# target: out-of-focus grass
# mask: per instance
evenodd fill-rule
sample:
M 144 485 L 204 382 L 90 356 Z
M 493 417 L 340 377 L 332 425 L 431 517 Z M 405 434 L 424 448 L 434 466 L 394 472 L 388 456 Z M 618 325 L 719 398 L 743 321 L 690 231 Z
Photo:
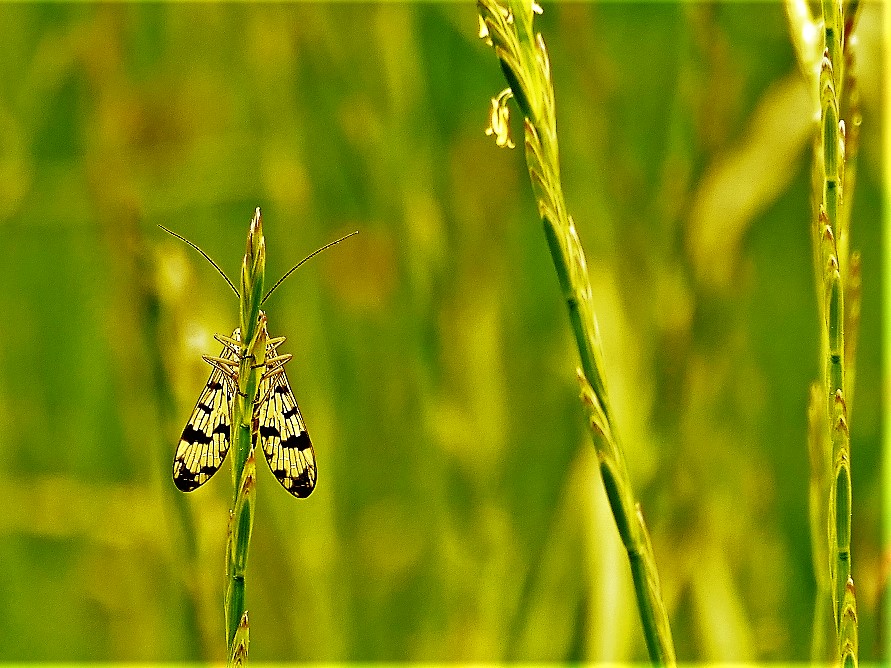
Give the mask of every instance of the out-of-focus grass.
M 643 659 L 628 577 L 601 489 L 588 488 L 594 465 L 577 400 L 570 339 L 518 150 L 507 158 L 483 135 L 488 99 L 500 76 L 476 35 L 474 5 L 245 5 L 6 6 L 0 9 L 0 370 L 0 545 L 3 660 L 163 660 L 223 658 L 222 586 L 227 480 L 178 500 L 168 472 L 177 437 L 208 372 L 199 355 L 217 351 L 211 335 L 233 329 L 238 305 L 217 275 L 153 227 L 161 222 L 196 240 L 234 276 L 253 207 L 263 206 L 270 277 L 337 234 L 359 228 L 360 236 L 301 270 L 267 305 L 273 335 L 288 335 L 289 375 L 315 443 L 321 477 L 312 498 L 297 503 L 261 469 L 251 560 L 251 652 L 256 660 L 498 660 L 509 651 L 523 659 Z M 547 38 L 559 111 L 564 187 L 589 259 L 613 399 L 635 488 L 642 492 L 680 660 L 806 659 L 814 591 L 807 518 L 806 387 L 818 373 L 816 311 L 809 243 L 809 172 L 797 73 L 781 4 L 645 4 L 547 6 L 539 27 Z M 864 119 L 852 236 L 863 253 L 863 314 L 852 437 L 853 541 L 862 660 L 878 658 L 879 504 L 879 131 L 878 10 L 867 4 L 859 21 Z

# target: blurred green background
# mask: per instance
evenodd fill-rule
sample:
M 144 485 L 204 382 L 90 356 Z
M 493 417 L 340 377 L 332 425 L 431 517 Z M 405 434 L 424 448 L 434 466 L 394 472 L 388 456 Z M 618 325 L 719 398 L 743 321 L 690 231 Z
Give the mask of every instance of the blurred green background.
M 263 207 L 270 283 L 314 248 L 357 228 L 361 234 L 301 268 L 267 303 L 271 335 L 287 335 L 288 374 L 316 446 L 320 482 L 308 501 L 293 500 L 259 464 L 259 498 L 248 576 L 252 660 L 598 660 L 646 658 L 627 565 L 605 500 L 577 396 L 575 352 L 520 151 L 499 150 L 484 133 L 489 99 L 505 86 L 494 55 L 478 38 L 474 4 L 395 4 L 3 6 L 0 10 L 0 469 L 0 661 L 223 660 L 224 545 L 232 482 L 229 468 L 190 496 L 175 491 L 169 471 L 178 437 L 210 370 L 199 356 L 220 352 L 211 335 L 236 327 L 238 302 L 199 255 L 155 227 L 163 223 L 201 245 L 235 280 L 253 208 Z M 815 588 L 808 531 L 806 409 L 809 384 L 819 375 L 819 330 L 810 243 L 810 101 L 793 57 L 782 4 L 547 4 L 537 24 L 549 47 L 556 93 L 565 191 L 588 254 L 611 394 L 632 476 L 651 529 L 679 658 L 690 661 L 808 659 Z M 880 11 L 868 3 L 860 19 L 863 125 L 852 244 L 863 252 L 863 316 L 852 418 L 854 513 L 853 557 L 863 659 L 878 659 L 880 578 Z

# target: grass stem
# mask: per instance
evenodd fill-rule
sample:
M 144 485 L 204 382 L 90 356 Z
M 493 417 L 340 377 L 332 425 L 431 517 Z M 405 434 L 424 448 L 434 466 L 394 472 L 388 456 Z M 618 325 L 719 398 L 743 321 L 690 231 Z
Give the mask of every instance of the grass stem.
M 252 220 L 242 265 L 240 301 L 240 343 L 238 381 L 238 390 L 232 398 L 231 432 L 234 496 L 227 539 L 227 584 L 225 602 L 228 656 L 230 665 L 243 664 L 247 659 L 248 621 L 245 600 L 245 578 L 256 496 L 255 486 L 256 470 L 253 454 L 254 434 L 253 408 L 266 359 L 267 341 L 266 316 L 260 312 L 265 270 L 265 242 L 262 229 L 262 217 L 258 207 Z
M 860 3 L 822 0 L 822 40 L 813 37 L 821 33 L 805 2 L 786 0 L 787 15 L 800 66 L 819 103 L 820 120 L 815 129 L 813 243 L 815 274 L 820 311 L 823 370 L 823 380 L 813 386 L 809 411 L 811 538 L 817 584 L 812 645 L 813 661 L 833 660 L 844 666 L 857 666 L 858 643 L 856 601 L 851 569 L 850 541 L 852 520 L 850 463 L 851 459 L 849 423 L 857 336 L 860 316 L 860 256 L 849 251 L 849 234 L 860 116 L 851 37 Z M 824 639 L 824 612 L 831 602 L 836 641 L 832 653 Z
M 513 97 L 523 115 L 526 157 L 533 190 L 579 352 L 580 366 L 578 374 L 583 404 L 587 411 L 602 478 L 613 515 L 630 563 L 644 635 L 651 660 L 655 665 L 675 665 L 673 643 L 647 527 L 633 494 L 623 452 L 614 430 L 601 357 L 600 344 L 585 256 L 573 221 L 565 204 L 560 177 L 554 94 L 551 80 L 548 53 L 541 35 L 533 32 L 533 16 L 542 10 L 533 0 L 509 0 L 503 4 L 494 0 L 478 0 L 481 37 L 494 48 L 509 88 L 493 99 L 491 121 L 487 134 L 494 135 L 498 146 L 513 146 L 508 130 L 508 101 Z

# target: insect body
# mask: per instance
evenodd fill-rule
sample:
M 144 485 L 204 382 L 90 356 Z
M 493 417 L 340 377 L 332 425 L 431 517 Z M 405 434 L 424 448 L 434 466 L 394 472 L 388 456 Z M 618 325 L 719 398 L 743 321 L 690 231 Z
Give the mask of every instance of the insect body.
M 234 492 L 226 544 L 227 585 L 224 604 L 226 624 L 229 665 L 243 665 L 247 658 L 248 618 L 245 602 L 245 574 L 256 499 L 256 469 L 254 453 L 259 444 L 275 476 L 286 490 L 295 497 L 306 497 L 314 490 L 317 476 L 314 450 L 283 367 L 293 356 L 278 354 L 278 347 L 285 341 L 285 337 L 269 338 L 262 305 L 290 274 L 315 255 L 352 235 L 347 235 L 315 251 L 294 266 L 261 297 L 265 272 L 265 241 L 263 237 L 261 211 L 257 208 L 251 223 L 242 263 L 240 292 L 215 261 L 195 244 L 167 228 L 160 227 L 199 252 L 222 276 L 240 301 L 239 327 L 229 337 L 214 335 L 224 347 L 218 357 L 203 356 L 213 369 L 177 445 L 173 465 L 173 482 L 182 491 L 189 492 L 206 483 L 219 469 L 231 448 Z
M 174 456 L 173 475 L 175 485 L 184 492 L 192 491 L 207 482 L 221 466 L 230 448 L 233 435 L 243 433 L 232 428 L 233 414 L 238 413 L 241 426 L 246 426 L 244 419 L 250 409 L 250 441 L 236 439 L 236 488 L 240 485 L 245 462 L 259 443 L 274 475 L 288 492 L 297 497 L 306 497 L 314 490 L 317 475 L 314 450 L 284 370 L 284 365 L 292 355 L 278 355 L 277 348 L 285 341 L 285 337 L 269 338 L 266 329 L 266 315 L 259 309 L 285 279 L 312 257 L 358 232 L 353 232 L 323 246 L 300 261 L 281 277 L 263 297 L 259 298 L 265 267 L 265 243 L 263 239 L 261 212 L 257 207 L 248 236 L 248 244 L 242 267 L 242 289 L 241 293 L 217 263 L 193 242 L 162 225 L 158 226 L 196 250 L 219 272 L 241 302 L 241 325 L 250 330 L 251 352 L 242 344 L 240 328 L 236 328 L 231 337 L 214 335 L 225 346 L 218 357 L 203 356 L 214 369 L 181 436 Z M 257 351 L 261 339 L 267 343 Z M 249 364 L 254 359 L 261 359 L 257 365 Z M 232 618 L 237 625 L 240 616 Z M 250 407 L 242 406 L 249 401 Z
M 314 490 L 317 474 L 314 450 L 303 419 L 284 370 L 284 364 L 291 359 L 291 355 L 278 355 L 277 348 L 285 341 L 285 337 L 267 338 L 266 358 L 257 396 L 252 409 L 254 448 L 258 439 L 272 472 L 285 489 L 293 495 L 302 498 L 307 496 Z M 222 465 L 230 446 L 230 420 L 233 395 L 238 391 L 238 377 L 240 330 L 235 328 L 231 337 L 215 336 L 224 346 L 219 357 L 203 357 L 214 368 L 182 434 L 174 457 L 173 476 L 175 485 L 184 492 L 192 491 L 207 482 Z M 265 328 L 265 316 L 260 318 Z

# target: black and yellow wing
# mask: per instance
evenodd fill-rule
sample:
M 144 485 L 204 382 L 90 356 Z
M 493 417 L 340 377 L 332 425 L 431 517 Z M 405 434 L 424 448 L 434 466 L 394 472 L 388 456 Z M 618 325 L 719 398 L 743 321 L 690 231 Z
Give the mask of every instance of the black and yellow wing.
M 286 490 L 296 497 L 303 498 L 308 496 L 315 487 L 317 475 L 315 455 L 307 429 L 290 386 L 282 364 L 266 374 L 261 382 L 254 414 L 258 425 L 257 436 L 265 456 L 274 475 Z M 268 352 L 269 357 L 275 356 L 275 346 L 270 345 Z
M 222 465 L 230 446 L 230 409 L 233 394 L 236 390 L 235 375 L 223 363 L 213 363 L 214 368 L 183 431 L 174 457 L 173 468 L 173 479 L 177 488 L 185 492 L 192 491 L 207 482 Z M 220 355 L 220 360 L 235 360 L 236 352 L 232 346 L 226 344 Z M 237 338 L 238 330 L 233 333 L 233 338 Z

